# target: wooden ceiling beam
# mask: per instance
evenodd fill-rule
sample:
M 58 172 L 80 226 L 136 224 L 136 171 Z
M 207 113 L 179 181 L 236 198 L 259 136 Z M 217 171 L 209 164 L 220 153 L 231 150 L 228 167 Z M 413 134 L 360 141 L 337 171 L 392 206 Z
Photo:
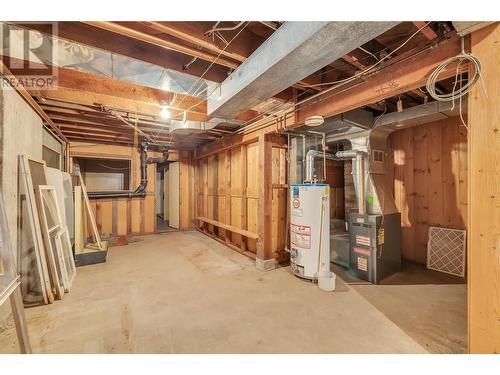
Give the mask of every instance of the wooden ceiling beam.
M 347 55 L 342 56 L 342 59 L 352 65 L 358 69 L 362 71 L 362 70 L 366 69 L 367 66 L 365 65 L 356 58 L 356 57 L 349 54 L 345 54 Z
M 111 135 L 119 137 L 122 136 L 134 136 L 132 131 L 123 132 L 118 129 L 110 129 L 108 128 L 104 129 L 96 127 L 79 125 L 76 123 L 66 123 L 59 121 L 58 123 L 60 126 L 62 131 L 66 134 L 69 132 L 74 132 L 74 133 L 78 132 L 83 134 L 106 135 Z
M 91 92 L 104 95 L 128 99 L 132 98 L 138 102 L 157 105 L 159 109 L 162 102 L 166 102 L 170 109 L 177 110 L 185 110 L 195 106 L 191 111 L 199 113 L 206 113 L 206 103 L 200 98 L 179 93 L 171 92 L 119 80 L 109 78 L 93 74 L 65 68 L 57 68 L 58 87 L 62 87 Z
M 441 62 L 450 57 L 455 56 L 460 52 L 459 38 L 454 35 L 444 44 L 432 49 L 422 52 L 415 56 L 407 58 L 384 69 L 377 74 L 366 78 L 365 82 L 340 93 L 336 94 L 320 96 L 314 100 L 304 104 L 298 111 L 297 123 L 291 127 L 301 126 L 306 118 L 312 115 L 321 115 L 328 117 L 351 110 L 355 109 L 361 106 L 399 95 L 425 85 L 430 71 L 438 66 Z M 451 66 L 442 72 L 439 78 L 444 79 L 454 76 L 456 72 L 456 66 Z
M 187 23 L 173 22 L 150 22 L 146 21 L 142 23 L 158 31 L 172 36 L 179 39 L 199 46 L 205 49 L 229 58 L 237 61 L 242 62 L 248 57 L 235 52 L 228 51 L 219 47 L 212 41 L 202 33 L 194 31 L 189 32 L 183 27 Z
M 132 112 L 141 112 L 153 115 L 159 116 L 163 104 L 168 106 L 173 116 L 181 116 L 185 110 L 189 110 L 187 115 L 188 119 L 196 121 L 206 121 L 206 102 L 200 98 L 153 88 L 113 79 L 93 74 L 65 68 L 57 68 L 57 89 L 50 88 L 41 90 L 33 89 L 28 90 L 31 95 L 39 97 L 41 101 L 45 98 L 93 106 L 103 105 Z M 19 74 L 30 75 L 30 69 L 36 68 L 31 64 L 29 69 L 19 70 Z
M 137 40 L 132 40 L 128 37 L 98 28 L 79 22 L 66 21 L 58 22 L 58 34 L 53 36 L 63 40 L 67 40 L 78 43 L 91 47 L 131 58 L 165 68 L 199 77 L 206 71 L 210 63 L 201 59 L 190 66 L 189 71 L 184 71 L 182 67 L 190 61 L 192 57 L 148 43 Z M 204 78 L 216 82 L 221 82 L 228 76 L 228 68 L 215 64 L 206 73 Z M 14 25 L 28 29 L 35 30 L 47 35 L 51 35 L 52 29 L 48 26 L 42 23 L 18 23 Z
M 64 133 L 64 127 L 72 127 L 82 129 L 99 131 L 108 132 L 114 132 L 128 134 L 132 134 L 133 132 L 131 128 L 126 127 L 126 125 L 111 125 L 103 123 L 93 123 L 85 121 L 78 120 L 56 119 L 54 120 Z M 160 129 L 138 126 L 138 129 L 146 133 L 150 134 L 170 134 L 169 129 Z
M 159 116 L 160 108 L 159 103 L 153 103 L 141 102 L 116 96 L 101 94 L 89 91 L 85 91 L 62 87 L 60 87 L 56 90 L 30 90 L 31 94 L 39 98 L 39 102 L 45 99 L 61 100 L 84 105 L 102 105 L 106 107 L 119 110 L 125 112 L 130 112 L 132 116 L 136 112 L 143 114 L 148 114 L 152 116 Z M 208 121 L 206 114 L 191 111 L 187 115 L 187 119 L 195 121 Z M 171 110 L 172 116 L 182 116 L 184 110 Z
M 231 54 L 226 56 L 240 62 L 242 62 L 256 50 L 267 38 L 259 36 L 251 32 L 248 28 L 251 24 L 246 26 L 242 31 L 241 27 L 235 30 L 229 30 L 220 32 L 227 41 L 232 40 L 238 33 L 238 37 L 232 41 L 230 45 L 226 46 L 224 42 L 217 37 L 213 37 L 206 35 L 207 31 L 213 28 L 215 22 L 198 21 L 194 22 L 183 22 L 179 21 L 163 22 L 157 24 L 165 26 L 176 33 L 175 37 L 188 42 L 187 38 L 191 39 L 190 43 L 195 43 L 194 38 L 200 41 L 208 42 L 215 46 L 220 50 L 226 49 L 224 53 Z M 171 32 L 162 32 L 174 36 Z M 223 22 L 220 26 L 225 26 Z M 181 33 L 189 37 L 182 36 Z
M 122 135 L 118 134 L 114 135 L 112 134 L 108 134 L 97 132 L 93 132 L 87 131 L 83 132 L 76 130 L 65 130 L 65 132 L 68 137 L 73 136 L 79 136 L 83 137 L 87 136 L 90 137 L 106 139 L 121 140 L 133 140 L 133 136 L 131 133 L 130 137 L 126 137 Z
M 80 121 L 85 121 L 91 123 L 98 124 L 115 125 L 124 126 L 124 124 L 118 119 L 110 114 L 96 115 L 79 113 L 75 111 L 62 109 L 54 109 L 50 107 L 49 108 L 42 106 L 46 112 L 53 120 Z M 137 123 L 139 128 L 157 129 L 168 129 L 169 125 L 165 123 L 157 123 L 131 118 L 128 120 L 132 123 Z
M 428 26 L 422 29 L 421 32 L 428 40 L 432 40 L 436 39 L 438 35 L 432 29 L 429 25 Z M 418 29 L 419 29 L 425 25 L 427 23 L 423 21 L 412 21 L 413 25 Z
M 107 112 L 103 112 L 100 108 L 75 104 L 74 103 L 62 102 L 49 99 L 45 99 L 37 103 L 45 110 L 47 114 L 58 114 L 80 116 L 78 117 L 110 121 L 119 121 L 116 117 Z M 143 115 L 135 113 L 122 112 L 120 114 L 126 118 L 130 115 L 129 119 L 132 123 L 137 121 L 140 124 L 147 124 L 152 126 L 163 127 L 169 125 L 168 120 L 160 119 L 159 116 Z
M 69 139 L 71 144 L 71 142 L 87 142 L 103 144 L 117 144 L 130 145 L 134 144 L 133 139 L 122 139 L 124 140 L 118 139 L 110 139 L 97 137 L 93 136 L 77 135 L 68 135 L 68 139 Z
M 84 23 L 91 26 L 115 33 L 124 36 L 160 47 L 194 57 L 202 59 L 211 63 L 216 59 L 215 64 L 222 65 L 234 69 L 240 64 L 222 57 L 206 53 L 198 49 L 180 45 L 166 40 L 122 25 L 115 22 L 91 21 L 85 21 Z

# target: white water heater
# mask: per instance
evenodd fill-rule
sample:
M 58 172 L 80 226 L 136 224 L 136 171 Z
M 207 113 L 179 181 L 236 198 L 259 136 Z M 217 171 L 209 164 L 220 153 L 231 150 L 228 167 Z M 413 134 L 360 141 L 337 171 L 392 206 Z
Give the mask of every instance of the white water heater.
M 319 277 L 317 272 L 330 275 L 330 187 L 326 184 L 290 184 L 290 242 L 291 266 L 293 273 L 297 276 L 308 279 L 315 280 Z

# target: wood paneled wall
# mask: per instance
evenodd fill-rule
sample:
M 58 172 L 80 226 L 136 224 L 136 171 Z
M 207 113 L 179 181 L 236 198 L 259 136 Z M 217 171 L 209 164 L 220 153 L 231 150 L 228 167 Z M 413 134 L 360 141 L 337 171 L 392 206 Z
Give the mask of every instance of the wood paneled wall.
M 146 197 L 97 199 L 91 199 L 91 205 L 95 215 L 98 228 L 103 237 L 113 236 L 154 233 L 156 229 L 155 189 L 156 177 L 156 164 L 148 164 L 148 184 L 146 189 L 147 193 Z M 140 184 L 140 152 L 138 148 L 116 145 L 107 145 L 78 142 L 71 142 L 70 147 L 70 158 L 77 157 L 106 158 L 115 159 L 126 159 L 131 161 L 131 178 L 130 187 L 132 191 Z M 191 187 L 192 167 L 191 154 L 187 152 L 178 152 L 174 150 L 170 152 L 169 160 L 180 161 L 180 229 L 187 229 L 192 226 L 191 203 Z M 148 151 L 148 156 L 155 157 L 162 156 L 158 153 Z
M 388 179 L 393 182 L 393 191 L 397 206 L 401 213 L 402 237 L 402 254 L 404 259 L 426 264 L 428 226 L 437 226 L 461 229 L 466 229 L 467 219 L 467 131 L 458 117 L 454 117 L 415 127 L 397 131 L 389 137 L 389 150 L 386 162 Z
M 242 144 L 199 159 L 195 161 L 196 189 L 196 215 L 249 232 L 257 237 L 259 230 L 259 201 L 260 197 L 259 180 L 259 143 L 255 141 L 247 144 Z M 286 146 L 273 142 L 270 160 L 265 161 L 272 164 L 272 178 L 267 182 L 272 190 L 271 219 L 271 253 L 282 252 L 286 246 L 286 204 L 287 200 L 286 175 Z M 199 221 L 198 228 L 209 234 L 248 255 L 254 258 L 257 251 L 257 240 L 223 228 Z
M 471 34 L 472 53 L 479 58 L 482 64 L 484 80 L 486 84 L 488 97 L 486 97 L 480 84 L 476 84 L 470 92 L 469 111 L 469 155 L 470 167 L 468 176 L 470 181 L 469 200 L 468 267 L 468 285 L 469 352 L 474 353 L 500 353 L 500 76 L 499 72 L 500 60 L 500 22 L 495 23 Z

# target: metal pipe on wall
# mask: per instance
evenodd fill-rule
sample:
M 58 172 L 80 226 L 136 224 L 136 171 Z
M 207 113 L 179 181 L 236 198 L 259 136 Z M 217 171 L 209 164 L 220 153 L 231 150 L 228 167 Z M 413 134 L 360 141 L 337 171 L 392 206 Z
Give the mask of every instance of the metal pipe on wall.
M 141 143 L 141 152 L 140 161 L 141 177 L 141 181 L 139 185 L 134 191 L 118 192 L 89 192 L 88 195 L 89 198 L 100 199 L 109 198 L 126 197 L 130 198 L 135 197 L 146 197 L 146 188 L 148 183 L 147 166 L 149 164 L 160 164 L 165 162 L 168 160 L 169 154 L 168 150 L 164 151 L 163 156 L 156 158 L 151 157 L 147 158 L 147 150 L 149 143 L 144 139 Z
M 348 150 L 344 151 L 339 151 L 334 155 L 339 159 L 351 159 L 355 164 L 357 187 L 357 195 L 358 213 L 362 215 L 366 214 L 365 186 L 365 179 L 364 156 L 364 152 L 356 150 Z

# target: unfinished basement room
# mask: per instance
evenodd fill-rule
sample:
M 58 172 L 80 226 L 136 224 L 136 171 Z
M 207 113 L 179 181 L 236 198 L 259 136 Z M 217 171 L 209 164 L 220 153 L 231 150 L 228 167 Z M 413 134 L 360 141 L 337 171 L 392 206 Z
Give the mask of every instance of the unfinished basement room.
M 428 21 L 352 20 L 233 21 L 215 12 L 212 21 L 137 21 L 1 21 L 0 160 L 0 354 L 499 354 L 500 348 L 500 22 L 496 21 Z M 166 13 L 151 13 L 150 18 L 171 19 Z

